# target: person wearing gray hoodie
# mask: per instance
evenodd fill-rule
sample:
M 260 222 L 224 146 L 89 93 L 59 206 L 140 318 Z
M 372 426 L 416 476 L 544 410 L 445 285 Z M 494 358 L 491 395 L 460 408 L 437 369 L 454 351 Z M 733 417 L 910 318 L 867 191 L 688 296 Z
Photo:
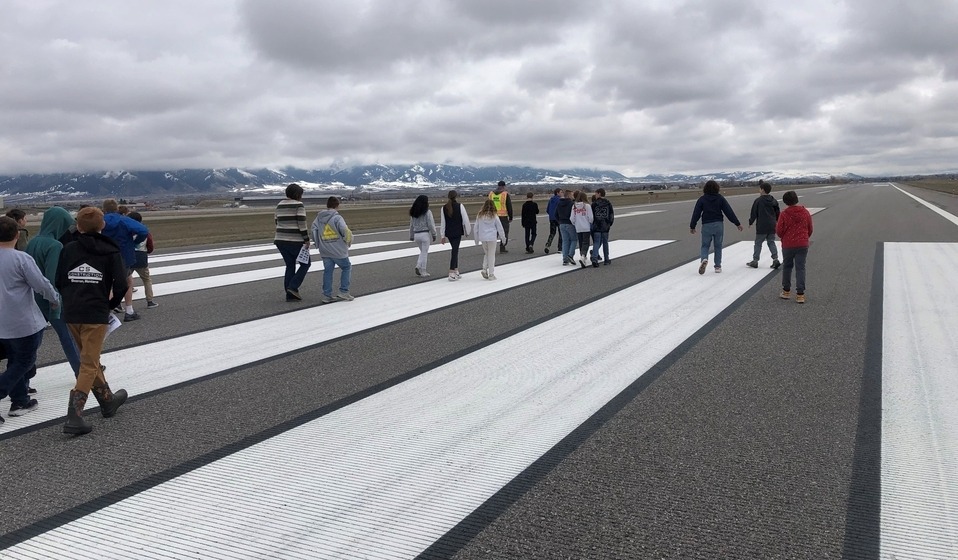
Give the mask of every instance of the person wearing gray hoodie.
M 354 297 L 349 292 L 351 265 L 348 255 L 348 250 L 351 245 L 353 237 L 344 219 L 339 213 L 337 209 L 340 203 L 338 197 L 332 196 L 327 199 L 326 210 L 319 212 L 311 227 L 312 237 L 317 246 L 324 267 L 323 276 L 323 292 L 322 303 L 331 303 L 335 301 L 352 301 Z M 332 292 L 333 286 L 333 275 L 335 266 L 339 266 L 341 270 L 340 287 L 339 293 L 334 297 Z

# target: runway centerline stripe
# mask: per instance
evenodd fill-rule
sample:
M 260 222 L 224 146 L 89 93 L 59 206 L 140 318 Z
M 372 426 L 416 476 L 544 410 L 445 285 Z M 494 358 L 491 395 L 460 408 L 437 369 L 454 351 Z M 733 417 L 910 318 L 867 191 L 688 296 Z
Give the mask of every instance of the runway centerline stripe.
M 958 275 L 958 243 L 884 243 L 884 264 L 882 363 L 881 484 L 880 558 L 958 559 L 958 308 L 954 304 L 954 280 Z
M 478 272 L 466 273 L 458 282 L 448 282 L 445 278 L 360 297 L 353 301 L 323 305 L 106 353 L 102 357 L 110 367 L 110 382 L 116 388 L 126 388 L 131 395 L 142 394 L 225 371 L 411 317 L 562 274 L 580 271 L 578 267 L 562 266 L 560 259 L 541 257 L 497 266 L 497 281 L 484 281 Z M 68 364 L 64 362 L 39 369 L 31 384 L 43 395 L 67 395 L 75 382 Z M 66 412 L 58 406 L 43 406 L 28 415 L 10 418 L 0 426 L 0 436 L 60 417 Z M 610 253 L 618 258 L 671 243 L 665 240 L 617 240 L 610 243 Z M 296 337 L 287 336 L 290 331 L 298 333 Z
M 159 275 L 189 272 L 209 269 L 251 264 L 274 261 L 282 262 L 282 257 L 273 245 L 269 253 L 259 255 L 224 259 L 209 258 L 203 261 L 168 265 L 157 267 L 152 266 L 153 260 L 151 256 L 150 276 L 154 277 Z M 376 241 L 374 242 L 356 243 L 349 250 L 354 251 L 398 245 L 408 243 L 407 241 Z M 316 257 L 319 253 L 318 249 L 312 248 L 309 253 Z
M 288 558 L 410 558 L 420 553 L 676 348 L 772 272 L 732 266 L 727 274 L 699 276 L 698 260 L 544 322 L 380 392 L 8 548 L 7 553 L 74 559 L 87 558 L 108 544 L 113 558 L 167 559 L 170 542 L 211 559 L 261 558 L 267 555 Z M 611 327 L 590 340 L 590 352 L 555 352 L 555 332 L 571 332 L 581 327 L 582 317 L 601 315 Z M 744 242 L 725 248 L 730 260 L 747 260 L 753 244 Z M 276 488 L 295 488 L 278 494 Z
M 946 219 L 956 225 L 958 225 L 958 217 L 914 195 L 905 191 L 896 185 L 892 184 L 894 188 L 911 198 L 925 206 Z

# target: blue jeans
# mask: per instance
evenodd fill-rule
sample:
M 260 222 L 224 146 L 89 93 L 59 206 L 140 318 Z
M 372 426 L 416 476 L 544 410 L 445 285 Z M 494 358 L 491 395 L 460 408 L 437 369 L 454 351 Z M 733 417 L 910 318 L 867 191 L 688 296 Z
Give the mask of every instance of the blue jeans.
M 574 224 L 564 224 L 560 223 L 559 227 L 561 239 L 561 249 L 563 260 L 574 260 L 576 246 L 578 239 Z
M 0 374 L 0 399 L 10 395 L 12 403 L 23 405 L 30 401 L 27 391 L 26 375 L 35 365 L 37 351 L 42 341 L 43 329 L 34 334 L 23 338 L 10 339 L 4 339 L 0 341 L 7 355 L 7 367 L 3 374 Z
M 701 241 L 700 260 L 704 260 L 708 259 L 710 245 L 714 245 L 714 265 L 720 268 L 722 261 L 722 247 L 724 235 L 724 222 L 718 221 L 716 222 L 703 223 L 701 227 Z
M 298 291 L 310 267 L 310 263 L 298 263 L 297 258 L 305 243 L 285 241 L 274 241 L 275 244 L 282 256 L 286 266 L 284 278 L 284 290 L 291 290 Z M 299 266 L 297 270 L 297 263 Z
M 778 260 L 778 253 L 775 241 L 776 233 L 770 233 L 768 234 L 756 234 L 753 255 L 753 260 L 758 262 L 761 252 L 763 243 L 767 244 L 771 253 L 773 260 Z
M 351 269 L 351 264 L 348 258 L 338 258 L 322 257 L 324 267 L 323 276 L 323 295 L 327 297 L 332 297 L 333 279 L 334 267 L 339 266 L 341 270 L 340 288 L 340 292 L 345 293 L 349 292 Z
M 80 361 L 79 351 L 66 323 L 60 318 L 54 318 L 50 317 L 50 322 L 59 339 L 61 347 L 76 377 L 79 373 Z
M 604 261 L 608 262 L 610 261 L 608 244 L 609 238 L 609 232 L 592 232 L 593 243 L 591 260 L 594 262 L 598 262 L 599 258 L 600 245 L 604 255 Z

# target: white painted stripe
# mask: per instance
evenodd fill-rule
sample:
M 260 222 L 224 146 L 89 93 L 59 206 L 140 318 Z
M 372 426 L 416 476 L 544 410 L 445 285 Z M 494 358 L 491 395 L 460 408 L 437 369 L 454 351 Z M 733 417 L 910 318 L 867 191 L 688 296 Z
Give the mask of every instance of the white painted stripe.
M 697 275 L 697 261 L 538 325 L 351 405 L 17 545 L 7 551 L 15 555 L 30 550 L 67 560 L 92 557 L 109 545 L 113 558 L 160 559 L 174 542 L 204 558 L 410 558 L 421 552 L 772 271 L 735 267 L 721 275 Z M 578 352 L 555 352 L 555 333 L 581 331 L 583 317 L 599 316 L 617 328 L 605 329 Z M 746 261 L 752 250 L 751 243 L 739 243 L 725 249 L 731 260 Z
M 665 212 L 662 210 L 645 210 L 643 211 L 637 211 L 615 214 L 614 217 L 616 219 L 635 216 L 650 214 Z
M 211 258 L 203 261 L 155 267 L 152 266 L 152 257 L 151 260 L 150 273 L 151 277 L 167 274 L 171 274 L 250 264 L 273 261 L 283 262 L 275 246 L 271 246 L 272 251 L 266 254 L 253 256 L 230 258 L 231 259 Z M 354 251 L 398 245 L 410 242 L 404 241 L 374 241 L 376 242 L 356 243 L 349 250 Z M 319 250 L 314 248 L 310 250 L 310 254 L 315 256 L 319 254 Z
M 272 243 L 264 244 L 260 243 L 255 245 L 249 245 L 217 249 L 208 249 L 151 255 L 150 258 L 151 263 L 214 258 L 230 255 L 270 251 L 275 251 L 276 249 Z M 377 231 L 361 233 L 355 233 L 354 238 L 358 237 L 406 232 L 407 230 L 391 230 L 387 231 Z
M 285 273 L 285 266 L 274 267 L 181 280 L 153 284 L 153 291 L 155 297 L 228 286 L 262 280 L 283 277 Z M 419 256 L 420 252 L 419 247 L 410 247 L 402 249 L 360 255 L 350 256 L 352 266 L 402 258 Z M 451 250 L 450 244 L 430 244 L 429 254 L 443 252 Z M 316 273 L 325 269 L 321 260 L 312 262 L 308 274 Z M 476 247 L 473 242 L 461 244 L 460 253 L 468 252 L 472 247 Z M 146 294 L 138 291 L 133 294 L 133 300 L 144 299 Z M 411 269 L 416 266 L 411 262 Z
M 908 192 L 893 184 L 892 186 L 899 191 L 930 209 L 954 224 L 958 226 L 958 217 Z
M 159 254 L 155 255 L 150 255 L 150 264 L 176 261 L 216 258 L 223 256 L 239 254 L 245 254 L 257 252 L 264 252 L 268 250 L 276 250 L 275 246 L 270 244 L 259 244 L 208 250 L 201 250 Z
M 881 558 L 958 559 L 958 308 L 955 304 L 954 279 L 958 277 L 958 243 L 884 243 L 883 327 L 882 346 Z
M 540 257 L 496 267 L 498 281 L 485 281 L 477 272 L 464 274 L 461 280 L 451 283 L 445 278 L 360 297 L 353 301 L 312 307 L 293 312 L 116 351 L 104 354 L 104 362 L 109 364 L 109 380 L 115 388 L 125 388 L 132 394 L 141 394 L 297 350 L 306 342 L 316 344 L 417 315 L 562 274 L 582 270 L 577 267 L 562 266 L 559 259 Z M 38 369 L 38 374 L 31 383 L 41 394 L 66 396 L 75 382 L 66 362 Z M 0 428 L 0 434 L 62 417 L 65 412 L 58 406 L 42 407 L 27 415 L 8 419 Z M 610 243 L 610 252 L 616 259 L 672 242 L 661 240 L 643 241 L 617 240 Z M 300 333 L 295 337 L 289 337 L 288 332 Z

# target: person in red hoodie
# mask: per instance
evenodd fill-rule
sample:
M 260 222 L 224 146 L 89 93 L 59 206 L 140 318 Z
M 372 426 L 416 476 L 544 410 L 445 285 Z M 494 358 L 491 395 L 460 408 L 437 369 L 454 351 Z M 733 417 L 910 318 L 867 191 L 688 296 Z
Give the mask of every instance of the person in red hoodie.
M 796 303 L 805 303 L 806 260 L 813 228 L 811 216 L 805 207 L 798 205 L 798 195 L 793 191 L 789 191 L 783 194 L 782 200 L 788 207 L 781 213 L 776 226 L 776 233 L 781 240 L 783 257 L 782 290 L 780 297 L 784 299 L 790 299 L 792 267 L 795 267 L 796 287 Z

